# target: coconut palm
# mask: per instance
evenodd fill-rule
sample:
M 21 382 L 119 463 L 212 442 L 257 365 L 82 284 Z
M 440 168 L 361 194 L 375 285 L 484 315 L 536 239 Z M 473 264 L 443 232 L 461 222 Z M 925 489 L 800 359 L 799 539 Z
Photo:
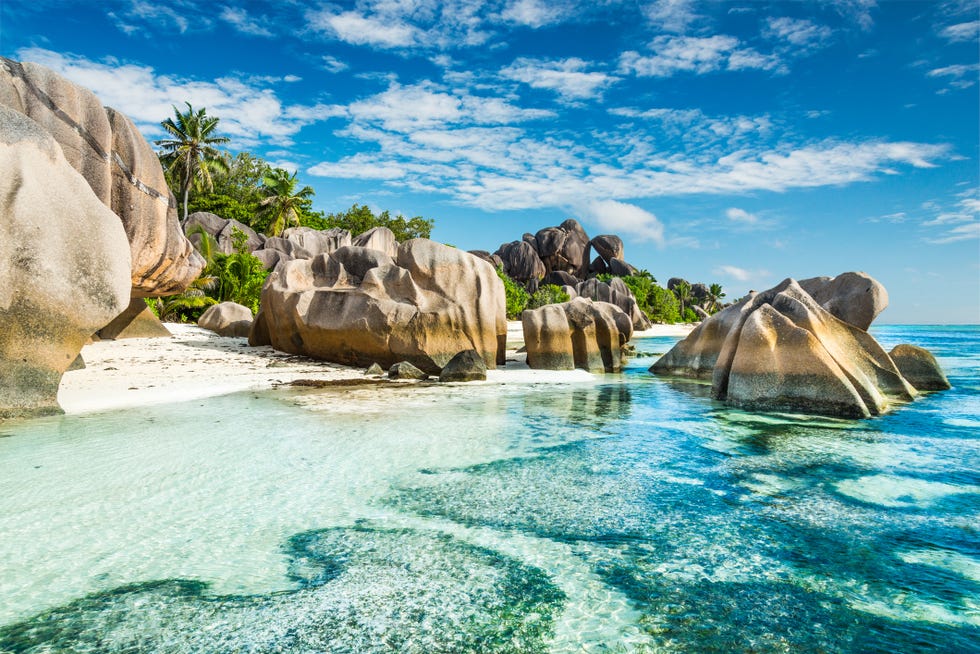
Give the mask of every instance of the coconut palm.
M 680 304 L 680 314 L 682 319 L 684 318 L 688 304 L 692 298 L 691 292 L 692 288 L 688 282 L 682 281 L 675 286 L 673 290 Z
M 300 212 L 314 194 L 313 188 L 306 186 L 296 192 L 297 183 L 296 173 L 290 174 L 288 171 L 278 168 L 268 170 L 262 181 L 262 191 L 265 196 L 260 203 L 259 216 L 268 220 L 267 234 L 273 236 L 279 236 L 289 224 L 299 225 L 299 218 Z
M 723 292 L 721 284 L 714 283 L 710 285 L 707 299 L 709 304 L 708 309 L 710 313 L 715 313 L 718 309 L 718 305 L 721 299 L 727 295 Z
M 161 125 L 173 138 L 155 141 L 163 149 L 161 157 L 167 168 L 168 173 L 179 182 L 183 205 L 183 216 L 182 220 L 186 221 L 188 210 L 188 199 L 192 185 L 196 183 L 208 190 L 213 189 L 212 170 L 224 169 L 226 165 L 220 151 L 215 146 L 229 142 L 228 138 L 213 135 L 220 119 L 206 114 L 206 109 L 195 110 L 189 102 L 185 102 L 188 111 L 182 113 L 174 106 L 174 117 L 162 121 Z

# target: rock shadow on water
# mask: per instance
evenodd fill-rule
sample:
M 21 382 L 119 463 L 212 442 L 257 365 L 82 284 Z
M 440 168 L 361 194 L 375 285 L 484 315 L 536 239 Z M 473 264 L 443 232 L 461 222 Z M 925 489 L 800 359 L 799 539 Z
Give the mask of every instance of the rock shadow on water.
M 54 652 L 157 652 L 166 653 L 297 652 L 378 653 L 544 652 L 553 627 L 554 616 L 561 611 L 566 597 L 541 571 L 493 551 L 454 540 L 445 534 L 406 529 L 394 530 L 358 526 L 311 531 L 294 536 L 285 547 L 291 561 L 290 574 L 298 589 L 257 595 L 211 595 L 205 583 L 189 580 L 166 580 L 133 584 L 85 597 L 0 630 L 0 651 L 27 654 Z

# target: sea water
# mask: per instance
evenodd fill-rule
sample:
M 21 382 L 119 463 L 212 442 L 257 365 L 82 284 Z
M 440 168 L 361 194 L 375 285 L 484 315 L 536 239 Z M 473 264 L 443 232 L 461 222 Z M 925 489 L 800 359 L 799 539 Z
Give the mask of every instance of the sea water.
M 0 652 L 973 652 L 980 650 L 980 334 L 976 327 L 881 327 L 872 331 L 887 348 L 906 341 L 935 352 L 955 388 L 923 397 L 884 416 L 861 421 L 736 411 L 711 400 L 704 385 L 666 381 L 647 374 L 647 368 L 675 339 L 644 339 L 625 374 L 600 376 L 592 383 L 369 387 L 242 394 L 152 408 L 0 424 Z

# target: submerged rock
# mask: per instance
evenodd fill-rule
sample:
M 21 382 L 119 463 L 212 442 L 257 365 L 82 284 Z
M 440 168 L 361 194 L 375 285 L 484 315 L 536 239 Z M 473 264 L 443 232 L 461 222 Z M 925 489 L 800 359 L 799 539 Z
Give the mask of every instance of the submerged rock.
M 796 281 L 788 279 L 772 289 L 751 295 L 705 321 L 652 366 L 650 371 L 657 374 L 711 379 L 713 398 L 750 410 L 787 410 L 860 418 L 879 414 L 887 409 L 890 402 L 910 400 L 916 392 L 887 353 L 863 328 L 840 319 L 819 303 Z M 840 298 L 827 292 L 833 285 L 824 278 L 818 285 L 826 304 L 841 307 Z M 850 283 L 839 286 L 847 296 L 853 287 Z
M 439 378 L 440 382 L 460 382 L 485 381 L 487 377 L 487 367 L 480 355 L 474 350 L 466 350 L 455 355 L 440 372 Z
M 522 318 L 523 329 L 527 352 L 527 365 L 533 369 L 570 370 L 578 368 L 594 372 L 620 372 L 626 359 L 622 348 L 633 334 L 632 320 L 617 306 L 603 302 L 596 302 L 583 298 L 576 298 L 565 303 L 546 305 L 538 309 L 524 311 Z
M 121 312 L 130 302 L 130 271 L 129 244 L 119 219 L 93 192 L 84 178 L 69 164 L 55 140 L 34 121 L 20 113 L 0 105 L 0 301 L 0 418 L 60 413 L 56 395 L 62 377 L 91 335 Z
M 260 312 L 249 341 L 256 345 L 268 344 L 280 350 L 349 365 L 366 366 L 376 362 L 385 367 L 404 360 L 434 375 L 458 352 L 474 348 L 491 368 L 504 356 L 506 339 L 505 299 L 503 285 L 490 264 L 468 253 L 424 239 L 414 239 L 401 244 L 394 259 L 377 250 L 352 246 L 310 259 L 285 262 L 270 275 L 263 290 Z
M 249 308 L 233 302 L 223 302 L 208 308 L 203 312 L 198 321 L 198 326 L 216 333 L 221 336 L 230 337 L 249 337 L 253 321 L 253 314 Z
M 128 118 L 103 104 L 94 94 L 37 64 L 23 63 L 0 57 L 0 104 L 29 117 L 60 145 L 66 160 L 86 181 L 91 192 L 116 214 L 127 235 L 133 297 L 150 297 L 182 292 L 200 273 L 206 263 L 185 237 L 178 222 L 175 200 L 169 190 L 157 155 Z M 72 206 L 70 202 L 56 211 L 63 211 Z M 49 188 L 54 180 L 46 180 Z

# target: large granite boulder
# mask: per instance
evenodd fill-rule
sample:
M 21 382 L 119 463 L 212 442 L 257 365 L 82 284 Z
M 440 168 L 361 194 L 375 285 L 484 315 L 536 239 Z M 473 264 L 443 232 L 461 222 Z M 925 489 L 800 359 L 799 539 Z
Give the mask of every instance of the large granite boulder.
M 576 295 L 571 297 L 581 297 L 603 302 L 614 304 L 624 311 L 630 318 L 635 330 L 647 330 L 653 325 L 640 308 L 634 296 L 630 290 L 620 278 L 614 278 L 608 283 L 602 282 L 594 277 L 583 282 L 578 283 L 575 287 Z
M 414 239 L 401 244 L 393 258 L 378 250 L 352 246 L 307 260 L 287 261 L 269 276 L 262 293 L 261 307 L 249 340 L 254 345 L 271 345 L 279 350 L 340 363 L 365 367 L 375 362 L 387 367 L 405 360 L 434 375 L 459 351 L 476 349 L 489 368 L 503 362 L 506 340 L 505 296 L 502 284 L 492 265 L 469 253 L 424 239 Z
M 318 230 L 308 227 L 301 226 L 287 229 L 283 232 L 283 238 L 295 244 L 311 255 L 328 254 L 342 247 L 352 245 L 352 238 L 350 232 L 344 229 L 336 228 L 325 230 Z
M 539 281 L 546 273 L 545 267 L 533 246 L 525 240 L 503 244 L 494 254 L 501 259 L 505 273 L 516 281 L 526 283 L 532 280 Z
M 568 370 L 579 368 L 594 372 L 620 372 L 625 362 L 624 346 L 633 334 L 632 320 L 619 307 L 605 302 L 596 302 L 583 298 L 576 298 L 565 303 L 546 305 L 537 309 L 523 311 L 522 322 L 529 367 L 539 369 Z
M 235 252 L 235 244 L 236 232 L 240 232 L 246 237 L 245 247 L 249 253 L 261 249 L 265 241 L 265 237 L 243 223 L 233 219 L 225 219 L 209 212 L 196 212 L 189 215 L 184 224 L 184 232 L 196 248 L 200 249 L 201 235 L 201 229 L 214 239 L 217 246 L 217 251 L 224 254 L 231 254 Z
M 709 318 L 653 365 L 651 372 L 658 374 L 712 379 L 712 396 L 733 405 L 753 410 L 786 410 L 860 418 L 883 413 L 893 401 L 909 401 L 916 393 L 889 355 L 865 330 L 838 318 L 819 303 L 793 279 L 787 279 L 777 286 L 762 293 L 750 294 L 737 303 Z M 825 301 L 832 306 L 834 298 L 826 297 Z
M 847 272 L 833 278 L 827 277 L 820 277 L 805 279 L 799 282 L 800 286 L 828 311 L 840 319 L 862 329 L 867 330 L 876 317 L 888 306 L 888 295 L 884 286 L 863 272 Z
M 496 254 L 492 254 L 484 250 L 468 250 L 469 253 L 488 262 L 496 268 L 503 268 L 504 265 L 502 259 Z
M 230 337 L 248 337 L 253 323 L 253 312 L 247 307 L 230 301 L 213 305 L 203 312 L 198 321 L 198 326 L 216 333 L 221 336 Z
M 377 250 L 386 254 L 391 257 L 395 257 L 397 253 L 398 244 L 394 233 L 388 227 L 375 227 L 357 236 L 352 239 L 352 245 Z
M 22 113 L 0 106 L 0 317 L 0 417 L 42 415 L 60 412 L 56 397 L 61 376 L 75 360 L 88 337 L 129 306 L 131 282 L 130 249 L 125 230 L 118 217 L 97 197 L 85 178 L 71 166 L 50 133 Z
M 607 263 L 614 259 L 624 260 L 624 245 L 622 239 L 615 235 L 600 235 L 595 237 L 591 240 L 591 244 L 601 258 Z
M 104 106 L 93 93 L 36 64 L 18 62 L 0 57 L 0 104 L 27 116 L 52 136 L 60 146 L 66 160 L 85 179 L 94 195 L 116 214 L 128 238 L 130 251 L 132 297 L 152 297 L 173 294 L 184 290 L 200 273 L 205 263 L 185 237 L 178 222 L 175 202 L 167 187 L 158 157 L 130 120 L 118 112 Z
M 893 348 L 889 354 L 901 373 L 916 390 L 923 391 L 938 391 L 951 389 L 951 385 L 935 358 L 927 349 L 908 344 L 901 344 Z

